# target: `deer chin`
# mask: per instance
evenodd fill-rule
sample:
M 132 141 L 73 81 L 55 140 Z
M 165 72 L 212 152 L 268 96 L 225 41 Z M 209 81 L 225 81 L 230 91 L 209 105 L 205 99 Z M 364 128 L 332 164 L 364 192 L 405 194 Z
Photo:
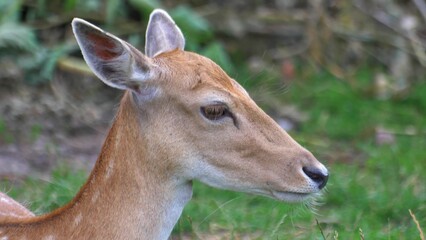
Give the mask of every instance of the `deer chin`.
M 271 193 L 272 198 L 276 199 L 277 200 L 292 203 L 302 202 L 307 200 L 311 198 L 316 194 L 314 193 L 303 193 L 297 192 L 283 191 L 279 191 L 271 190 L 270 195 Z

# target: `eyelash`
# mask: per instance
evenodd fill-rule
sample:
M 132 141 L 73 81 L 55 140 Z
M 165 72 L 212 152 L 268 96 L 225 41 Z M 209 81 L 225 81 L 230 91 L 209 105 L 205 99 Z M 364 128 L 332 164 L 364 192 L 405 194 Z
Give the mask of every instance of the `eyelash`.
M 224 103 L 216 103 L 214 104 L 213 104 L 201 107 L 200 110 L 203 116 L 209 120 L 212 121 L 217 121 L 222 119 L 226 117 L 230 117 L 233 121 L 235 127 L 238 129 L 240 128 L 239 123 L 236 118 L 235 116 Z
M 210 105 L 202 107 L 201 108 L 201 112 L 204 117 L 212 121 L 216 121 L 228 116 L 230 116 L 230 113 L 226 105 L 219 103 Z

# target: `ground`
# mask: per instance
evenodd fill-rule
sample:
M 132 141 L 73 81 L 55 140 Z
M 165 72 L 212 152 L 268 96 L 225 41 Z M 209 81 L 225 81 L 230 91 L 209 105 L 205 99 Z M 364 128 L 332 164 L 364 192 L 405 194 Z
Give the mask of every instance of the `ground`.
M 90 169 L 95 162 L 115 111 L 115 106 L 119 100 L 122 92 L 113 90 L 91 76 L 76 76 L 72 75 L 65 77 L 58 77 L 49 84 L 35 86 L 20 82 L 10 80 L 10 84 L 1 85 L 0 92 L 0 179 L 18 179 L 33 176 L 48 178 L 53 167 L 64 162 L 77 168 Z

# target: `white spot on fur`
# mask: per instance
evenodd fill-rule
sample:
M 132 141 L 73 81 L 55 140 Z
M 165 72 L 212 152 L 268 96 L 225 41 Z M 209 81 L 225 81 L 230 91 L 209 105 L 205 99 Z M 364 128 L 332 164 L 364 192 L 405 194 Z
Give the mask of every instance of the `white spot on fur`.
M 98 199 L 100 195 L 100 192 L 99 191 L 95 191 L 93 195 L 91 200 L 93 204 L 94 203 L 98 200 Z
M 94 184 L 96 181 L 96 176 L 97 178 L 96 174 L 94 174 L 91 179 L 90 182 L 90 183 Z
M 79 213 L 74 220 L 75 227 L 76 226 L 78 226 L 83 218 L 82 213 Z
M 44 236 L 43 240 L 55 240 L 55 236 L 51 235 L 49 235 L 45 237 Z
M 8 236 L 2 236 L 4 237 L 0 238 L 0 240 L 8 240 Z
M 9 205 L 13 204 L 13 202 L 8 198 L 1 196 L 0 198 L 0 202 L 2 202 Z
M 114 165 L 114 161 L 111 160 L 108 164 L 106 171 L 105 178 L 105 179 L 109 179 L 111 176 L 113 171 Z

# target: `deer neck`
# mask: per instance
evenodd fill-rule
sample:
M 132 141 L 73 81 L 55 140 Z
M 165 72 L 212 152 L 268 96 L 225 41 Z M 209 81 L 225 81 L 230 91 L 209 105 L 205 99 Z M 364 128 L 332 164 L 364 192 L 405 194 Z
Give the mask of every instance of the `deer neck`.
M 130 97 L 127 93 L 123 98 L 122 103 L 115 120 L 104 143 L 101 153 L 88 180 L 73 201 L 66 206 L 48 215 L 32 219 L 28 222 L 31 232 L 27 232 L 28 236 L 44 235 L 50 239 L 68 239 L 92 236 L 98 239 L 167 239 L 180 216 L 183 209 L 192 196 L 192 185 L 191 181 L 179 179 L 164 169 L 170 167 L 160 165 L 169 157 L 159 154 L 149 154 L 149 146 L 141 133 L 141 128 Z
M 105 142 L 102 151 L 95 168 L 87 184 L 81 192 L 83 206 L 88 205 L 90 209 L 94 209 L 92 217 L 87 218 L 89 222 L 98 217 L 101 225 L 96 229 L 103 231 L 105 224 L 111 223 L 111 229 L 115 228 L 121 239 L 143 238 L 148 239 L 167 239 L 180 216 L 183 209 L 192 196 L 192 185 L 190 181 L 180 180 L 171 174 L 167 167 L 160 164 L 170 157 L 159 154 L 150 154 L 150 145 L 143 136 L 140 122 L 130 94 L 126 94 L 123 98 L 122 104 L 115 121 Z

